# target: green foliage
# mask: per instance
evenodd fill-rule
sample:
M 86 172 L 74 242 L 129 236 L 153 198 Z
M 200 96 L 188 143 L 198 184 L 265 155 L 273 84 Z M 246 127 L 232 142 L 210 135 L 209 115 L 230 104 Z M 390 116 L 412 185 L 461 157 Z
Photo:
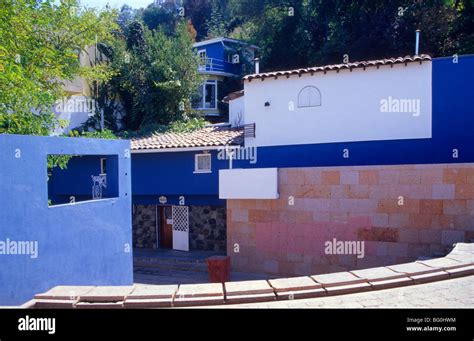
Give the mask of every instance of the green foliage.
M 66 169 L 69 161 L 73 156 L 74 155 L 48 155 L 47 164 L 48 169 L 50 172 L 53 168 L 58 167 L 61 169 Z
M 0 11 L 0 133 L 32 134 L 47 135 L 58 123 L 52 115 L 51 109 L 55 101 L 63 97 L 63 82 L 82 75 L 86 70 L 79 64 L 78 53 L 94 43 L 96 38 L 105 40 L 115 26 L 113 12 L 106 11 L 100 12 L 79 7 L 77 0 L 64 0 L 60 1 L 48 0 L 39 1 L 31 0 L 1 0 Z M 86 76 L 105 79 L 106 71 L 89 68 Z
M 207 38 L 211 38 L 222 37 L 227 35 L 227 31 L 222 10 L 218 3 L 214 2 L 212 6 L 211 15 L 207 23 Z
M 415 29 L 422 29 L 420 50 L 435 57 L 456 54 L 467 54 L 474 53 L 474 0 L 426 0 L 422 1 L 404 0 L 336 0 L 332 1 L 310 0 L 208 0 L 206 12 L 191 9 L 187 12 L 197 30 L 197 37 L 222 35 L 224 27 L 231 37 L 248 41 L 261 47 L 259 53 L 264 71 L 293 68 L 342 62 L 343 56 L 347 54 L 350 61 L 363 60 L 414 54 Z M 205 27 L 195 24 L 197 13 L 209 24 Z M 188 0 L 188 4 L 197 4 L 199 9 L 205 8 L 199 0 Z
M 167 125 L 171 122 L 183 120 L 187 117 L 192 117 L 196 114 L 191 107 L 191 98 L 202 81 L 197 69 L 197 58 L 192 49 L 192 38 L 189 32 L 187 22 L 183 20 L 178 23 L 175 33 L 169 37 L 162 29 L 150 30 L 139 21 L 133 21 L 128 26 L 127 33 L 117 35 L 105 52 L 109 60 L 109 66 L 114 74 L 108 82 L 103 84 L 99 89 L 99 94 L 107 98 L 98 98 L 99 107 L 96 115 L 87 123 L 96 129 L 100 118 L 100 113 L 104 112 L 106 127 L 116 131 L 115 123 L 117 119 L 116 99 L 119 98 L 126 115 L 121 120 L 123 129 L 131 131 L 138 131 L 154 125 Z
M 118 139 L 118 138 L 111 130 L 105 129 L 102 131 L 98 131 L 100 130 L 94 131 L 90 131 L 92 132 L 86 131 L 72 130 L 69 132 L 69 136 L 72 137 L 96 138 L 105 139 Z
M 203 128 L 209 123 L 200 117 L 194 117 L 190 118 L 172 122 L 166 125 L 158 124 L 157 123 L 144 125 L 139 131 L 127 131 L 120 133 L 120 136 L 124 138 L 133 138 L 147 136 L 157 133 L 165 133 L 169 132 L 178 133 L 191 132 Z

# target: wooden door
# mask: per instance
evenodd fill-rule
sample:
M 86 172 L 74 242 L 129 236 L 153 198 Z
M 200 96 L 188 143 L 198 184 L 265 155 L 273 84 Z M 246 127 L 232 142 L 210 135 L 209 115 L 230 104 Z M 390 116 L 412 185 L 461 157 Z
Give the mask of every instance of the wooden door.
M 171 206 L 159 206 L 159 212 L 160 234 L 159 238 L 160 242 L 160 248 L 167 248 L 171 249 L 173 245 L 173 241 L 172 236 L 173 236 L 172 221 L 172 213 Z

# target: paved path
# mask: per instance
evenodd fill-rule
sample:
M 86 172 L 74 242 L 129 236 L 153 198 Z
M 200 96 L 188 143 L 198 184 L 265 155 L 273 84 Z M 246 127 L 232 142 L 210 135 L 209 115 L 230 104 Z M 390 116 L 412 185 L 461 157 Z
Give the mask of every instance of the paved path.
M 339 296 L 271 302 L 234 305 L 216 306 L 212 308 L 474 308 L 474 276 L 458 278 L 425 284 L 415 285 L 404 287 L 346 295 Z

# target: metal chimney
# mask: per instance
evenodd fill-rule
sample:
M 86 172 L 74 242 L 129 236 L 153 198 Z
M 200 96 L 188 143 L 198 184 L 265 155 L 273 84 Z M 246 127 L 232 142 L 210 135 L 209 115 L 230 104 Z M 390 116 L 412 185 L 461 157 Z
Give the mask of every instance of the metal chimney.
M 419 55 L 419 48 L 420 36 L 420 32 L 421 32 L 418 28 L 416 31 L 416 36 L 415 51 L 415 55 Z
M 255 66 L 255 74 L 259 74 L 259 58 L 255 58 L 254 60 Z

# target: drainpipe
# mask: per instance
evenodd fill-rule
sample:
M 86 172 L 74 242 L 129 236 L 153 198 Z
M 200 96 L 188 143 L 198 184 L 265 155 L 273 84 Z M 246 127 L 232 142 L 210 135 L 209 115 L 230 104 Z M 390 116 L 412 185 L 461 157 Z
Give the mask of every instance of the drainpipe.
M 421 32 L 418 28 L 416 31 L 416 38 L 415 51 L 415 55 L 418 56 L 419 54 L 419 48 L 420 36 L 420 32 Z

